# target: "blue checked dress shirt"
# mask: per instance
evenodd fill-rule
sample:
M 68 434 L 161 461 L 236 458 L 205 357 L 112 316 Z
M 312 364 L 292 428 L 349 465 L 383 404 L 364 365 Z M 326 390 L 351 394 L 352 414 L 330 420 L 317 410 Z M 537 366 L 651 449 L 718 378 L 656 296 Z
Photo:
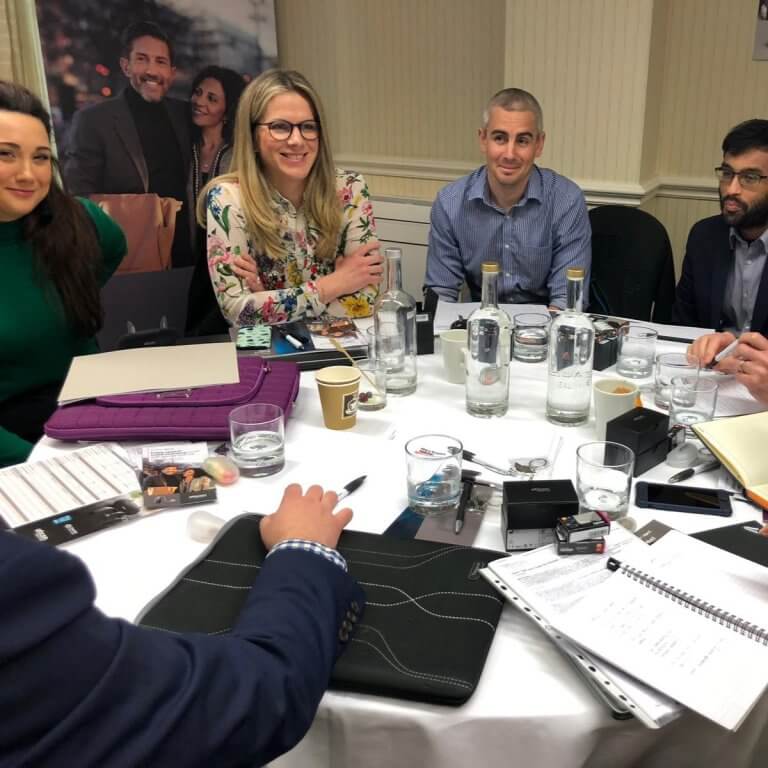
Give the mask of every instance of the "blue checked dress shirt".
M 533 167 L 525 192 L 516 205 L 508 213 L 492 202 L 487 183 L 487 172 L 484 166 L 444 187 L 438 195 L 432 208 L 425 286 L 432 287 L 444 300 L 457 301 L 465 279 L 473 301 L 479 300 L 481 289 L 481 265 L 483 261 L 496 261 L 502 266 L 498 286 L 499 302 L 548 304 L 561 308 L 566 306 L 566 268 L 582 266 L 585 270 L 584 297 L 588 297 L 589 274 L 591 263 L 591 231 L 584 194 L 576 184 L 551 170 Z
M 267 553 L 267 557 L 276 552 L 282 549 L 298 549 L 311 552 L 323 557 L 336 565 L 346 572 L 347 566 L 345 559 L 334 549 L 326 546 L 317 542 L 301 539 L 287 539 L 278 543 Z

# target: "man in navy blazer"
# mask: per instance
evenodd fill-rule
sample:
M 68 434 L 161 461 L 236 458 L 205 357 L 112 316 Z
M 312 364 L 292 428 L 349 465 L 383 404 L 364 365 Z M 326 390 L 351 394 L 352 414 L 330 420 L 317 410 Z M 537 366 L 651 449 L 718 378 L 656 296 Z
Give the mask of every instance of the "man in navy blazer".
M 695 224 L 690 233 L 673 311 L 673 320 L 680 324 L 713 328 L 719 332 L 699 337 L 691 347 L 691 352 L 698 357 L 702 366 L 712 363 L 716 355 L 731 345 L 727 355 L 713 367 L 717 370 L 735 375 L 758 401 L 768 404 L 768 274 L 765 268 L 768 251 L 768 120 L 754 119 L 736 125 L 723 140 L 723 162 L 716 170 L 720 182 L 719 189 L 721 215 L 705 219 Z
M 67 553 L 4 531 L 0 536 L 0 766 L 113 767 L 257 766 L 274 759 L 300 741 L 311 723 L 335 662 L 362 610 L 364 593 L 346 572 L 346 564 L 333 547 L 352 514 L 348 507 L 334 514 L 337 496 L 314 485 L 304 495 L 298 485 L 288 486 L 277 512 L 261 521 L 261 534 L 269 553 L 231 634 L 215 636 L 175 634 L 139 628 L 121 620 L 107 618 L 93 607 L 94 586 L 82 562 Z
M 724 155 L 722 164 L 717 168 L 721 214 L 697 222 L 690 231 L 673 311 L 673 321 L 680 324 L 737 333 L 745 329 L 768 334 L 768 272 L 764 268 L 768 243 L 768 120 L 755 119 L 739 124 L 726 135 L 722 147 Z

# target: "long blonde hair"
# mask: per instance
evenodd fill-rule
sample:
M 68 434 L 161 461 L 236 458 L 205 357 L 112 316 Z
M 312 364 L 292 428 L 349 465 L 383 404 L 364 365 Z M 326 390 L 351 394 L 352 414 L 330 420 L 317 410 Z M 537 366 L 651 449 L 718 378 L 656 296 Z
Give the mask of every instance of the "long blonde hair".
M 304 76 L 293 70 L 272 69 L 261 74 L 246 87 L 240 99 L 235 120 L 233 157 L 229 172 L 210 181 L 201 192 L 197 202 L 197 219 L 201 226 L 206 225 L 206 202 L 209 189 L 222 182 L 239 182 L 242 207 L 248 230 L 257 248 L 275 259 L 285 258 L 285 251 L 279 235 L 278 222 L 271 204 L 272 189 L 265 175 L 260 158 L 254 146 L 254 125 L 262 120 L 271 99 L 282 93 L 295 92 L 307 100 L 320 127 L 318 154 L 308 176 L 303 201 L 306 215 L 310 224 L 320 232 L 315 254 L 320 258 L 330 260 L 335 258 L 341 224 L 340 205 L 336 189 L 336 171 L 326 133 L 325 115 L 317 93 Z

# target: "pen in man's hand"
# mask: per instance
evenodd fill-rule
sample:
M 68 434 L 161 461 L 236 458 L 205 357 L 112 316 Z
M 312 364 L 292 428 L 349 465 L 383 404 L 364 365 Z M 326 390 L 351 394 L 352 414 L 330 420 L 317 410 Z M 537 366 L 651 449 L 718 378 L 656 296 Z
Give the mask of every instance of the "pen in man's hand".
M 731 354 L 739 343 L 739 339 L 737 338 L 717 354 L 713 359 L 706 367 L 711 369 L 725 358 Z
M 464 524 L 466 510 L 472 490 L 473 483 L 470 481 L 462 481 L 462 493 L 459 502 L 454 528 L 454 532 L 457 536 L 461 531 Z
M 716 469 L 720 466 L 720 461 L 716 459 L 711 460 L 683 470 L 675 474 L 669 478 L 668 483 L 672 484 L 686 480 L 698 474 Z
M 710 369 L 720 362 L 726 357 L 732 354 L 732 353 L 738 344 L 740 340 L 741 335 L 750 331 L 751 327 L 751 323 L 747 322 L 743 327 L 738 337 L 717 354 L 714 358 L 706 367 L 706 368 Z
M 350 482 L 343 487 L 341 491 L 338 492 L 337 497 L 337 503 L 344 499 L 361 486 L 368 475 L 363 475 Z

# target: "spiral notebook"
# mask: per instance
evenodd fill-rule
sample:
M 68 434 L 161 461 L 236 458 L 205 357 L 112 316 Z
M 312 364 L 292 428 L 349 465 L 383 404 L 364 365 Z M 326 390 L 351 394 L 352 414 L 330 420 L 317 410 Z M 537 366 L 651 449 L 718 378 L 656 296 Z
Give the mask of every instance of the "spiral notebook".
M 607 564 L 612 576 L 596 585 L 558 617 L 558 629 L 571 640 L 602 659 L 727 729 L 736 730 L 768 687 L 768 569 L 673 530 L 650 547 L 636 548 L 611 556 Z
M 565 636 L 559 629 L 561 618 L 568 608 L 583 598 L 601 582 L 612 577 L 606 566 L 609 554 L 618 557 L 648 546 L 620 526 L 613 526 L 607 541 L 607 553 L 603 555 L 580 555 L 560 557 L 551 545 L 491 562 L 480 574 L 514 606 L 538 625 L 604 703 L 610 707 L 614 717 L 622 718 L 633 716 L 650 728 L 658 728 L 677 718 L 684 710 L 677 702 L 637 680 L 611 664 L 595 656 Z

